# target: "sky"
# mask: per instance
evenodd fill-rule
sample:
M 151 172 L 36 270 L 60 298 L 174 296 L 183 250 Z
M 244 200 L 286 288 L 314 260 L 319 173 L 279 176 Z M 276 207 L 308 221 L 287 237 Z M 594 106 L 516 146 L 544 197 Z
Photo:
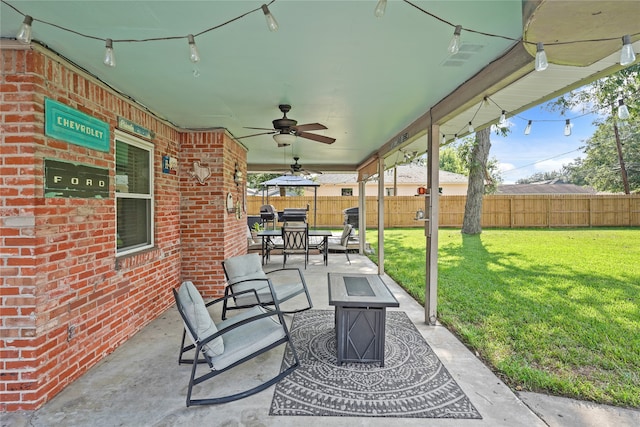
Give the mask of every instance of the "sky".
M 489 158 L 497 158 L 501 170 L 504 184 L 512 184 L 519 179 L 529 177 L 535 173 L 561 170 L 562 166 L 585 156 L 581 148 L 586 140 L 594 134 L 596 128 L 593 124 L 597 114 L 586 114 L 581 110 L 569 111 L 563 116 L 559 113 L 549 112 L 540 105 L 508 119 L 511 132 L 505 137 L 491 133 L 491 146 Z M 572 125 L 572 131 L 570 136 L 564 136 L 565 121 L 568 117 Z M 523 135 L 528 121 L 532 119 L 532 127 L 529 135 Z

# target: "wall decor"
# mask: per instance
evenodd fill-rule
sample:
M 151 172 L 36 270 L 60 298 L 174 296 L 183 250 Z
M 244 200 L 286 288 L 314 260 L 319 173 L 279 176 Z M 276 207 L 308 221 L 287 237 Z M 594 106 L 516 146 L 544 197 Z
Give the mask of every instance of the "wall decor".
M 193 161 L 193 169 L 189 172 L 190 176 L 195 177 L 201 185 L 204 185 L 206 180 L 211 176 L 211 171 L 209 167 L 202 166 L 199 161 Z
M 178 166 L 178 162 L 177 158 L 169 156 L 163 156 L 162 159 L 162 172 L 166 174 L 176 175 L 177 173 Z
M 59 102 L 45 97 L 45 135 L 57 139 L 93 149 L 101 151 L 108 152 L 110 148 L 110 128 L 109 124 Z
M 109 198 L 109 170 L 107 169 L 49 159 L 44 159 L 45 178 L 44 189 L 45 197 L 67 197 L 90 198 Z

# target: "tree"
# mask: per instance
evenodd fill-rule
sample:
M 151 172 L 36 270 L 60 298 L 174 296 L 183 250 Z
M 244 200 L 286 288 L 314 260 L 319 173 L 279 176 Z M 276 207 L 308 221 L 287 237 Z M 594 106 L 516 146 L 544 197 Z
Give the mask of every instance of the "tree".
M 440 149 L 439 169 L 450 172 L 464 175 L 468 175 L 469 170 L 468 168 L 466 159 L 463 158 L 460 151 L 456 149 L 456 146 L 449 145 Z
M 480 234 L 482 230 L 481 225 L 482 199 L 485 192 L 485 179 L 487 175 L 487 163 L 491 145 L 490 140 L 491 128 L 486 128 L 476 133 L 476 136 L 469 159 L 469 179 L 462 230 L 462 234 Z
M 439 150 L 440 152 L 440 169 L 451 172 L 469 176 L 470 167 L 473 149 L 477 140 L 473 137 L 467 137 Z M 494 157 L 486 161 L 486 170 L 483 176 L 484 194 L 492 194 L 496 192 L 498 186 L 503 180 L 498 165 L 498 160 Z
M 621 166 L 616 145 L 618 145 L 614 134 L 614 118 L 608 118 L 599 125 L 594 135 L 586 141 L 585 149 L 586 157 L 582 160 L 577 160 L 573 163 L 566 165 L 565 169 L 574 181 L 582 180 L 599 191 L 620 192 L 625 191 L 625 186 L 621 172 Z M 640 192 L 640 133 L 628 124 L 618 123 L 619 142 L 626 169 L 627 181 L 629 192 Z
M 526 178 L 523 178 L 516 181 L 516 184 L 527 184 L 541 182 L 545 181 L 560 180 L 564 182 L 568 182 L 568 181 L 561 171 L 552 171 L 548 172 L 538 172 Z
M 629 130 L 638 127 L 640 120 L 640 63 L 599 80 L 584 88 L 569 92 L 546 106 L 551 110 L 563 113 L 580 105 L 587 105 L 591 109 L 599 112 L 601 117 L 594 122 L 598 127 L 596 134 L 588 140 L 585 151 L 588 159 L 573 167 L 574 172 L 579 167 L 588 184 L 599 190 L 614 191 L 623 191 L 628 194 L 634 189 L 638 191 L 640 187 L 632 183 L 639 182 L 635 175 L 639 173 L 636 160 L 629 164 L 629 157 L 637 153 L 637 141 L 634 145 L 634 131 Z M 620 102 L 624 103 L 629 111 L 630 117 L 623 122 L 616 116 L 621 107 Z M 616 165 L 611 164 L 612 155 Z M 628 139 L 626 147 L 623 139 Z M 619 177 L 613 176 L 614 171 Z

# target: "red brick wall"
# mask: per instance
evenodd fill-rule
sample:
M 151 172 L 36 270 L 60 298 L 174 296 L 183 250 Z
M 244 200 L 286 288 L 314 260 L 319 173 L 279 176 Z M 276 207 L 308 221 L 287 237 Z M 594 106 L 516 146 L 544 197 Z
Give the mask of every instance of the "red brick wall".
M 246 152 L 223 133 L 183 133 L 65 64 L 39 47 L 29 50 L 6 48 L 0 52 L 0 241 L 1 306 L 0 312 L 0 412 L 36 409 L 173 304 L 170 290 L 187 277 L 213 295 L 221 292 L 224 282 L 219 270 L 220 261 L 227 255 L 246 249 L 234 235 L 245 221 L 218 214 L 223 207 L 223 194 L 236 187 L 231 172 L 222 172 L 233 163 L 246 164 Z M 116 259 L 116 228 L 114 186 L 115 167 L 113 133 L 119 115 L 154 132 L 155 158 L 155 247 L 143 253 Z M 44 136 L 44 100 L 46 96 L 111 124 L 111 146 L 109 152 L 101 152 Z M 108 169 L 110 176 L 110 197 L 106 199 L 60 198 L 43 197 L 43 166 L 45 158 L 74 162 Z M 208 151 L 215 171 L 206 186 L 201 186 L 188 177 L 185 160 L 181 159 L 179 175 L 162 174 L 162 155 L 189 159 L 200 158 L 199 150 Z M 188 246 L 181 248 L 181 233 L 185 234 Z M 181 223 L 181 211 L 184 207 L 185 224 Z
M 202 294 L 211 297 L 223 295 L 225 281 L 221 261 L 231 256 L 246 252 L 247 245 L 245 228 L 246 224 L 245 213 L 242 209 L 246 181 L 239 185 L 235 183 L 233 177 L 236 165 L 246 178 L 246 151 L 225 134 L 224 130 L 209 132 L 182 134 L 180 166 L 181 171 L 192 171 L 194 162 L 211 169 L 211 176 L 202 184 L 188 173 L 181 173 L 181 231 L 183 260 L 182 264 L 183 280 L 192 280 Z M 225 206 L 229 192 L 232 196 L 235 204 L 240 201 L 242 218 L 238 219 L 235 211 L 230 213 Z

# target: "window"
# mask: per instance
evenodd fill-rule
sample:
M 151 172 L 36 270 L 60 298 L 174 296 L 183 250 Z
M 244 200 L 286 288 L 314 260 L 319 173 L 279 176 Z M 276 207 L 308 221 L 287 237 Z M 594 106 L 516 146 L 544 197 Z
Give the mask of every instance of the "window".
M 116 145 L 116 191 L 115 195 L 117 216 L 117 255 L 123 255 L 149 248 L 154 245 L 153 230 L 153 220 L 154 216 L 153 207 L 153 145 L 144 141 L 116 131 L 115 141 Z
M 351 188 L 342 188 L 341 191 L 341 195 L 344 196 L 353 196 L 353 189 Z

